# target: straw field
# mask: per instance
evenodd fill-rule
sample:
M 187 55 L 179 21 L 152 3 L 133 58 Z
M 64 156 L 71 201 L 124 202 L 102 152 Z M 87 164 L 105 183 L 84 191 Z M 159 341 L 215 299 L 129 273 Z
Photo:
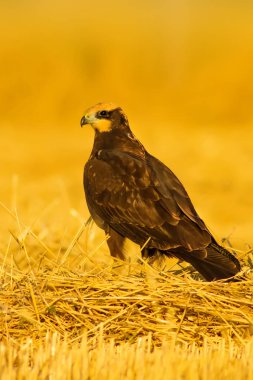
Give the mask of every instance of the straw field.
M 253 163 L 253 91 L 252 4 L 245 2 L 211 2 L 141 1 L 136 3 L 73 1 L 25 1 L 1 4 L 0 14 L 3 39 L 0 48 L 0 166 L 0 379 L 127 379 L 209 379 L 253 379 L 253 278 L 252 223 Z M 167 164 L 183 182 L 197 210 L 217 239 L 234 252 L 242 263 L 244 277 L 238 282 L 205 283 L 190 266 L 172 259 L 157 258 L 155 262 L 142 261 L 137 247 L 129 241 L 125 248 L 130 259 L 126 262 L 111 260 L 106 245 L 106 236 L 90 222 L 82 187 L 82 171 L 92 146 L 93 132 L 88 128 L 81 130 L 79 122 L 86 108 L 99 101 L 112 101 L 121 105 L 129 118 L 133 131 L 149 151 Z

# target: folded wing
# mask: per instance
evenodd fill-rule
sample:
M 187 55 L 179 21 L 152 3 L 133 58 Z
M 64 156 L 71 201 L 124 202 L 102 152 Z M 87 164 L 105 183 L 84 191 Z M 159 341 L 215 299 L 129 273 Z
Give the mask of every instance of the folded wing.
M 210 243 L 212 238 L 204 223 L 197 214 L 182 184 L 168 168 L 158 160 L 147 153 L 145 158 L 116 150 L 101 150 L 97 156 L 86 164 L 84 176 L 84 185 L 88 205 L 91 213 L 97 216 L 119 234 L 132 240 L 141 246 L 149 239 L 148 246 L 164 250 L 168 250 L 181 247 L 188 252 L 195 250 L 204 250 Z

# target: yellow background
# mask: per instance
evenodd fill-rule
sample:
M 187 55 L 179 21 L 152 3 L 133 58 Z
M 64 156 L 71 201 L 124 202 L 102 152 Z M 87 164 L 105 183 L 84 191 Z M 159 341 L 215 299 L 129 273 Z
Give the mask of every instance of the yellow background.
M 82 169 L 91 149 L 94 134 L 89 128 L 81 130 L 79 123 L 85 109 L 100 101 L 111 101 L 119 104 L 128 115 L 133 131 L 149 151 L 164 161 L 179 177 L 188 191 L 199 214 L 218 238 L 229 237 L 234 246 L 245 250 L 252 243 L 253 175 L 253 3 L 249 1 L 165 1 L 159 0 L 121 1 L 24 1 L 11 0 L 0 6 L 0 28 L 1 32 L 0 57 L 0 173 L 1 179 L 0 200 L 9 211 L 0 206 L 1 246 L 6 246 L 10 232 L 32 225 L 43 240 L 56 235 L 62 241 L 87 216 L 82 187 Z

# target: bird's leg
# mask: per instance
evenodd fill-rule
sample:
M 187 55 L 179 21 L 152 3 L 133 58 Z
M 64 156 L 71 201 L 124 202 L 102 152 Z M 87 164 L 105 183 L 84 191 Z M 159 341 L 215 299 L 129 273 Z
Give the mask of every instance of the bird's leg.
M 125 260 L 125 256 L 123 252 L 123 249 L 125 238 L 123 237 L 115 231 L 110 228 L 109 229 L 108 233 L 110 237 L 108 238 L 107 242 L 110 252 L 111 256 L 117 258 L 122 259 L 120 260 Z
M 159 251 L 155 248 L 148 248 L 146 247 L 141 250 L 142 259 L 146 260 L 149 264 L 149 265 L 153 266 L 153 264 L 162 256 L 159 256 Z
M 147 259 L 155 256 L 157 252 L 157 249 L 155 248 L 145 248 L 147 247 L 143 248 L 141 252 L 142 256 L 143 259 Z

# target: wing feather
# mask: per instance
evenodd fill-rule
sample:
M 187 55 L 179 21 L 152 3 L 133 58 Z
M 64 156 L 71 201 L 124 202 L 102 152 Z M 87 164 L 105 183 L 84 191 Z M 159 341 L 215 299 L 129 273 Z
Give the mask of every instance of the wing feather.
M 87 202 L 92 216 L 97 216 L 118 233 L 142 245 L 150 238 L 148 246 L 160 249 L 169 249 L 182 246 L 188 251 L 205 248 L 211 242 L 211 237 L 205 225 L 196 212 L 182 184 L 170 170 L 158 160 L 146 153 L 146 159 L 123 152 L 108 149 L 100 152 L 99 157 L 95 157 L 86 164 L 84 175 L 84 184 Z

